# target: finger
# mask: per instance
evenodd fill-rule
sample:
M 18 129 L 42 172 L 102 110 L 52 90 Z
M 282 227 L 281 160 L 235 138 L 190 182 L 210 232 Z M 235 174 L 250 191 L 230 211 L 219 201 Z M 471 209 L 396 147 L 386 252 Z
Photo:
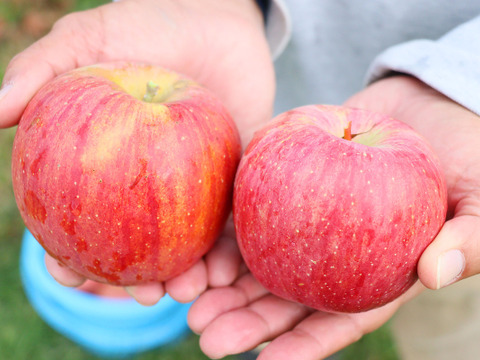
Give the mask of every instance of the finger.
M 207 269 L 204 260 L 200 260 L 183 273 L 170 280 L 166 281 L 165 286 L 166 290 L 172 298 L 180 302 L 185 303 L 191 302 L 203 292 L 204 292 L 207 287 Z
M 78 274 L 64 265 L 60 263 L 46 252 L 45 257 L 45 263 L 47 270 L 57 282 L 64 286 L 71 287 L 77 287 L 83 284 L 86 279 L 82 276 Z
M 219 287 L 231 285 L 239 275 L 242 258 L 235 239 L 229 236 L 225 235 L 218 239 L 218 240 L 214 247 L 205 257 L 208 273 L 208 282 L 211 287 Z
M 291 331 L 285 333 L 275 339 L 263 349 L 257 360 L 288 360 L 292 359 L 313 360 L 322 359 L 331 355 L 358 340 L 365 334 L 375 330 L 386 322 L 395 312 L 399 306 L 420 293 L 423 289 L 422 283 L 418 282 L 398 299 L 382 307 L 362 313 L 347 314 L 315 312 L 304 320 Z
M 85 22 L 85 14 L 69 14 L 56 23 L 51 32 L 14 57 L 7 67 L 0 92 L 0 128 L 8 127 L 17 124 L 27 104 L 38 90 L 57 75 L 77 67 L 95 62 L 95 55 L 98 44 L 92 41 L 86 42 L 90 32 L 97 31 L 91 27 L 83 27 L 78 23 Z M 96 12 L 89 12 L 90 19 L 89 24 L 100 23 L 94 20 Z M 90 31 L 76 32 L 70 29 L 82 29 L 82 27 Z M 100 39 L 99 33 L 90 39 Z
M 119 286 L 117 286 L 101 283 L 87 279 L 84 283 L 77 288 L 79 290 L 93 294 L 97 296 L 115 298 L 122 298 L 129 297 L 129 293 L 126 293 L 125 289 Z
M 438 289 L 451 284 L 461 279 L 480 273 L 480 217 L 473 215 L 462 215 L 453 218 L 445 223 L 440 232 L 432 243 L 424 252 L 419 260 L 418 269 L 419 278 L 425 286 L 431 289 Z
M 146 306 L 154 306 L 165 294 L 164 286 L 160 283 L 148 283 L 144 284 L 135 286 L 128 286 L 124 287 L 125 291 L 131 296 L 140 304 Z
M 306 360 L 315 360 L 324 358 L 336 352 L 346 346 L 360 339 L 362 335 L 361 331 L 356 325 L 349 315 L 315 312 L 299 324 L 295 329 L 280 336 L 263 349 L 258 358 L 260 360 L 285 360 L 295 358 Z
M 224 314 L 213 321 L 205 330 L 200 338 L 200 347 L 204 353 L 213 358 L 221 358 L 227 355 L 239 353 L 249 350 L 266 341 L 290 329 L 311 312 L 311 309 L 299 304 L 284 300 L 270 294 L 254 302 L 248 306 Z
M 188 322 L 191 329 L 198 334 L 203 332 L 208 325 L 219 316 L 230 311 L 246 306 L 251 302 L 269 293 L 257 282 L 251 274 L 247 274 L 242 277 L 232 286 L 212 289 L 207 291 L 196 300 L 191 307 L 188 314 Z

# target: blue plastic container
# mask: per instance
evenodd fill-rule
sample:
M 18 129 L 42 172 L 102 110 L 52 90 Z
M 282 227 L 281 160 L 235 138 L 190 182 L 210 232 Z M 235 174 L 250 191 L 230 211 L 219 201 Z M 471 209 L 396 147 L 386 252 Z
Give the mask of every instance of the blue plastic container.
M 57 283 L 51 276 L 46 269 L 44 261 L 45 252 L 27 229 L 24 234 L 20 262 L 20 270 L 25 292 L 32 306 L 43 320 L 58 332 L 80 345 L 90 352 L 98 356 L 120 358 L 128 357 L 133 355 L 178 341 L 189 333 L 186 317 L 191 304 L 180 304 L 167 295 L 155 306 L 147 307 L 140 305 L 134 300 L 130 298 L 107 298 L 63 286 Z

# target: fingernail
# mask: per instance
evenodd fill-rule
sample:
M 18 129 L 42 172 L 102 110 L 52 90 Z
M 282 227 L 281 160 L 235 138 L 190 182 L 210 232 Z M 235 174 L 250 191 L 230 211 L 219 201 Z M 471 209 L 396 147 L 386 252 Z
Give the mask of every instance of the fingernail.
M 131 297 L 135 298 L 135 293 L 134 291 L 135 287 L 131 286 L 125 286 L 124 289 Z
M 127 293 L 132 297 L 140 304 L 146 306 L 152 306 L 156 304 L 164 295 L 163 286 L 158 283 L 153 283 L 149 284 L 144 284 L 137 286 L 125 286 L 124 288 Z
M 444 287 L 451 284 L 457 280 L 462 274 L 465 268 L 465 258 L 463 253 L 459 250 L 455 249 L 456 250 L 450 250 L 440 255 L 437 261 L 437 289 Z
M 6 82 L 8 83 L 4 83 L 0 90 L 0 101 L 7 95 L 13 86 L 13 83 L 11 82 Z

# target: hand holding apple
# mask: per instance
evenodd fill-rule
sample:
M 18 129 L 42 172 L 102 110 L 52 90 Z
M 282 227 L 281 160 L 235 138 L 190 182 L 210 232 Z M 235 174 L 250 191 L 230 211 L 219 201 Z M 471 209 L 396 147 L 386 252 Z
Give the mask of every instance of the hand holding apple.
M 25 109 L 16 134 L 12 157 L 12 170 L 14 190 L 20 212 L 28 228 L 49 254 L 80 275 L 96 281 L 125 286 L 164 281 L 174 278 L 195 264 L 211 247 L 222 231 L 230 211 L 232 185 L 241 150 L 240 139 L 234 123 L 227 111 L 212 93 L 189 79 L 157 67 L 125 63 L 110 63 L 82 68 L 61 75 L 40 90 Z
M 189 323 L 193 330 L 201 334 L 200 343 L 204 352 L 213 358 L 243 352 L 267 341 L 271 341 L 260 353 L 259 360 L 285 360 L 295 358 L 314 360 L 326 357 L 359 339 L 363 335 L 376 329 L 386 322 L 400 306 L 423 290 L 422 284 L 418 282 L 397 299 L 380 308 L 358 313 L 328 313 L 317 311 L 300 304 L 284 300 L 268 292 L 249 273 L 240 278 L 230 287 L 207 290 L 192 307 L 189 316 Z M 439 234 L 425 251 L 419 261 L 418 272 L 421 281 L 430 288 L 437 288 L 437 280 L 442 281 L 442 276 L 437 276 L 437 271 L 446 274 L 437 263 L 437 257 L 452 250 L 461 250 L 467 263 L 459 268 L 459 272 L 443 279 L 448 283 L 479 272 L 477 238 L 480 228 L 479 167 L 478 138 L 480 134 L 480 122 L 476 115 L 417 80 L 406 76 L 394 76 L 374 83 L 347 101 L 345 105 L 388 114 L 410 125 L 427 139 L 437 153 L 444 172 L 448 190 L 449 217 Z
M 6 69 L 0 99 L 0 128 L 16 125 L 27 104 L 39 88 L 56 76 L 75 68 L 101 62 L 126 61 L 155 64 L 181 73 L 201 83 L 220 97 L 234 119 L 245 144 L 259 125 L 270 118 L 274 93 L 274 74 L 268 46 L 264 34 L 264 25 L 262 15 L 254 1 L 246 0 L 230 2 L 219 2 L 215 0 L 186 1 L 182 0 L 174 2 L 158 0 L 123 0 L 86 11 L 73 13 L 59 19 L 49 34 L 39 40 L 13 58 Z M 240 254 L 231 251 L 234 242 L 227 236 L 221 239 L 207 255 L 188 271 L 164 284 L 150 285 L 148 289 L 143 286 L 135 292 L 135 298 L 143 303 L 146 298 L 158 300 L 165 291 L 179 301 L 191 301 L 208 286 L 222 286 L 230 284 L 238 274 L 238 269 L 231 265 L 240 262 Z M 85 279 L 59 265 L 47 255 L 47 264 L 54 277 L 62 283 L 72 286 L 78 285 Z M 236 46 L 232 48 L 232 39 L 235 39 Z

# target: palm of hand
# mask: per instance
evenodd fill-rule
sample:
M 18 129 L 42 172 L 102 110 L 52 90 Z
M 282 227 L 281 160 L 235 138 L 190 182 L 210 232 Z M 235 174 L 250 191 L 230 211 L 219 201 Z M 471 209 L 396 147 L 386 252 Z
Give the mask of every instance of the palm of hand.
M 300 304 L 284 300 L 268 292 L 254 279 L 251 273 L 247 273 L 238 279 L 232 286 L 207 290 L 193 305 L 189 313 L 189 324 L 193 331 L 201 333 L 200 344 L 203 351 L 212 358 L 220 358 L 227 355 L 246 351 L 266 341 L 271 341 L 261 352 L 258 359 L 265 360 L 285 360 L 293 359 L 314 360 L 328 356 L 356 341 L 363 335 L 376 329 L 386 322 L 402 304 L 418 294 L 423 288 L 420 283 L 415 284 L 411 289 L 396 300 L 380 308 L 361 313 L 349 314 L 340 314 L 315 311 Z

